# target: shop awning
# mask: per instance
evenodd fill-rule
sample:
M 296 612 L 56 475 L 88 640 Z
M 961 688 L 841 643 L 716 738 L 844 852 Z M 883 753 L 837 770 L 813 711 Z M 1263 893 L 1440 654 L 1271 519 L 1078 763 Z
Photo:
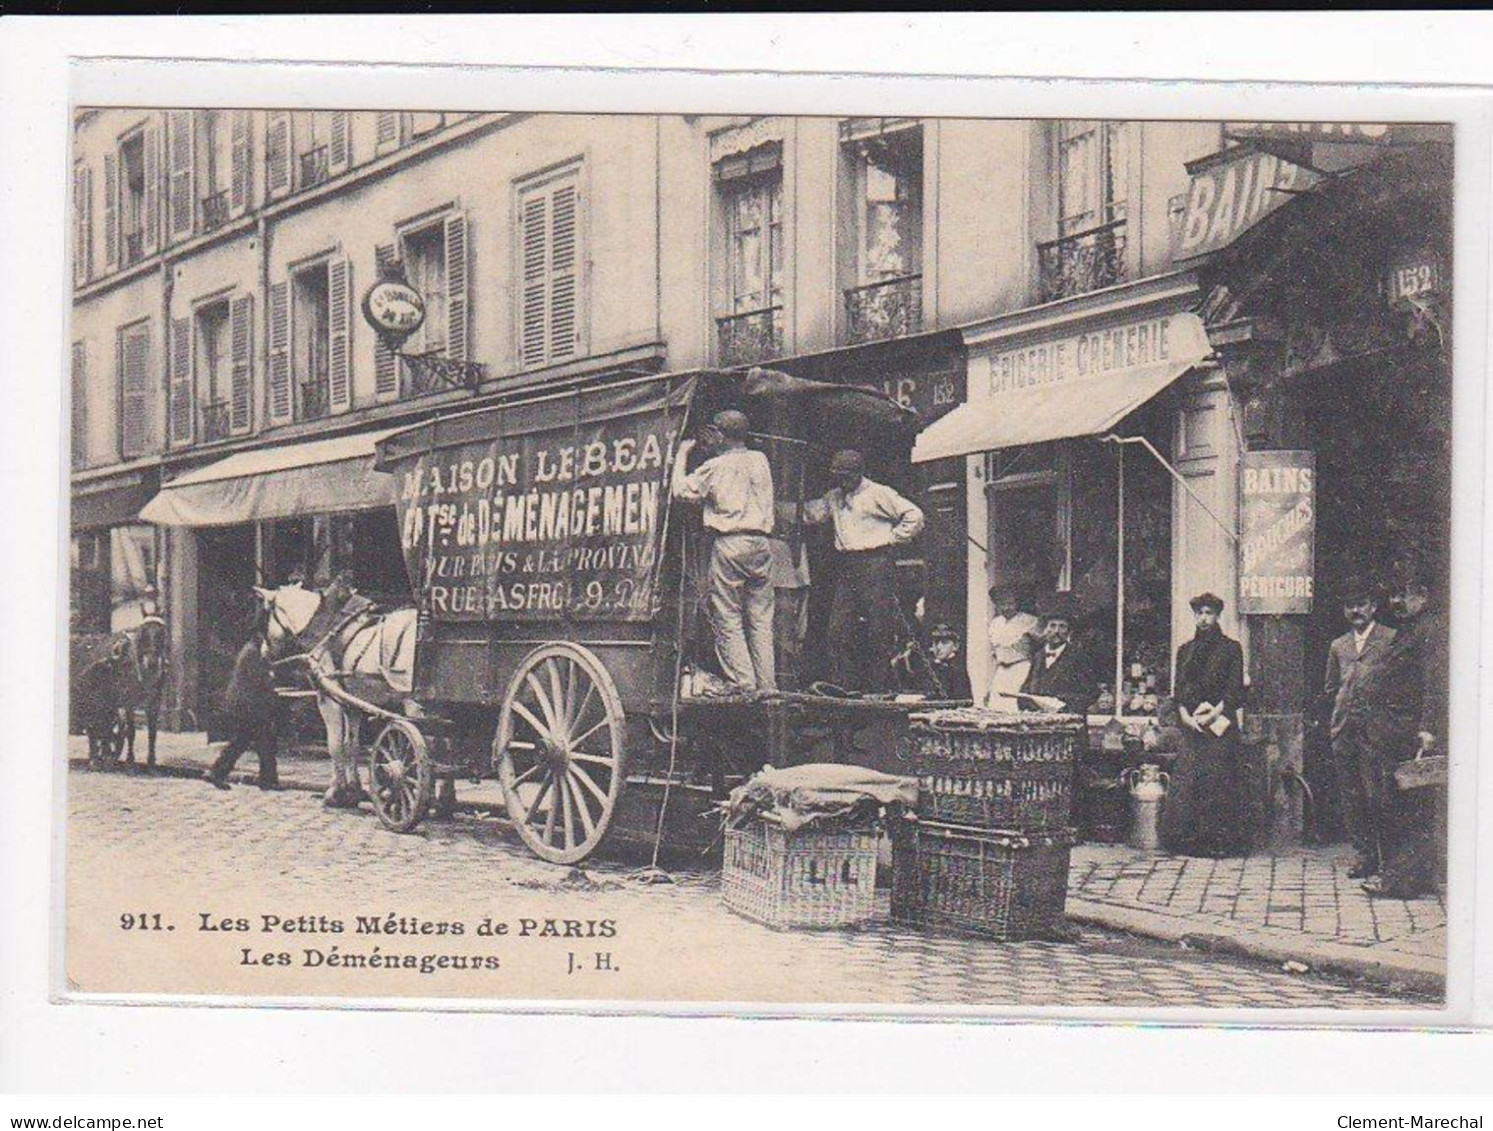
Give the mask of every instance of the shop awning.
M 142 520 L 162 525 L 193 527 L 222 526 L 263 520 L 372 509 L 394 505 L 394 477 L 373 470 L 376 443 L 396 429 L 383 430 L 236 453 L 210 465 L 184 474 L 166 485 L 139 514 Z
M 155 467 L 99 480 L 75 484 L 71 489 L 70 526 L 74 532 L 100 529 L 136 522 L 141 509 L 158 490 L 160 472 Z
M 1210 355 L 1206 329 L 1195 313 L 1183 312 L 1158 319 L 1027 344 L 990 358 L 985 390 L 976 390 L 982 376 L 971 364 L 970 392 L 985 394 L 962 405 L 919 433 L 911 457 L 915 463 L 1107 432 Z

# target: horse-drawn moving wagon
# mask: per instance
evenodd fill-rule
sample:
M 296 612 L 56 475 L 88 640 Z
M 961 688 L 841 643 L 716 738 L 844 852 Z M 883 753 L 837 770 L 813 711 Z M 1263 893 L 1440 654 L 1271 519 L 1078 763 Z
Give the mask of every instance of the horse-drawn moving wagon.
M 394 477 L 397 515 L 417 608 L 374 622 L 337 601 L 324 603 L 320 626 L 308 632 L 304 614 L 281 626 L 302 641 L 341 638 L 336 663 L 322 663 L 316 685 L 350 736 L 360 715 L 377 723 L 367 756 L 370 797 L 384 825 L 405 832 L 421 822 L 442 779 L 497 777 L 511 821 L 530 850 L 549 862 L 576 863 L 591 854 L 615 826 L 625 791 L 675 787 L 716 796 L 764 762 L 794 695 L 700 701 L 681 691 L 705 630 L 695 612 L 706 538 L 697 517 L 669 505 L 670 462 L 687 425 L 727 407 L 745 410 L 772 465 L 780 509 L 800 517 L 807 490 L 822 487 L 830 450 L 855 445 L 872 454 L 878 472 L 902 476 L 916 423 L 915 415 L 872 390 L 808 381 L 762 370 L 652 375 L 543 395 L 511 398 L 492 407 L 441 417 L 383 438 L 375 466 Z M 630 809 L 639 841 L 664 828 L 660 802 Z M 796 555 L 802 532 L 791 520 L 778 532 Z M 358 687 L 358 671 L 384 680 Z M 286 610 L 271 600 L 272 628 Z

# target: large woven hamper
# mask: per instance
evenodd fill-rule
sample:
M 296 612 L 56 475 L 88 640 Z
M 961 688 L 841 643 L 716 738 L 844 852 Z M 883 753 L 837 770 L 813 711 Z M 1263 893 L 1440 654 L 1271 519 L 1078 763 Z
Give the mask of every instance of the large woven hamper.
M 1071 831 L 1026 834 L 943 826 L 921 822 L 908 822 L 895 834 L 892 912 L 894 920 L 929 927 L 981 934 L 1001 941 L 1062 936 L 1072 836 Z
M 843 927 L 876 919 L 875 882 L 878 834 L 873 830 L 819 830 L 812 826 L 790 832 L 777 823 L 759 818 L 725 832 L 723 892 L 726 905 L 736 913 L 776 929 Z
M 903 766 L 919 783 L 918 817 L 924 821 L 982 829 L 1065 830 L 1072 826 L 1074 789 L 1079 756 L 1088 738 L 1084 720 L 1077 715 L 1005 716 L 976 711 L 949 711 L 912 718 L 903 746 Z

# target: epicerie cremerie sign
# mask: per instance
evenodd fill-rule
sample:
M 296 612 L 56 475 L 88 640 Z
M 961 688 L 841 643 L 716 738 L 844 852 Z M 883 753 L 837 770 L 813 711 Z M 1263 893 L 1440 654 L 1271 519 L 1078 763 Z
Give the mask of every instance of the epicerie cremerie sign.
M 1092 378 L 1113 378 L 1131 370 L 1171 361 L 1179 351 L 1176 336 L 1175 316 L 1162 316 L 1034 344 L 993 355 L 990 364 L 989 391 L 995 397 L 1019 390 Z M 1184 331 L 1181 337 L 1191 337 Z

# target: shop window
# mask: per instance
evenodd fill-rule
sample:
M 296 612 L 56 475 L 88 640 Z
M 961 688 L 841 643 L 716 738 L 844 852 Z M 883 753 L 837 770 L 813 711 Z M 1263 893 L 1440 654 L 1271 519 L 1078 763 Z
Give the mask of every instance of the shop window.
M 109 571 L 110 631 L 122 631 L 137 626 L 143 616 L 142 601 L 146 587 L 157 585 L 156 528 L 146 523 L 113 527 L 109 532 L 110 548 Z
M 518 212 L 521 290 L 518 323 L 519 356 L 522 369 L 536 368 L 578 357 L 583 351 L 587 310 L 584 292 L 583 266 L 585 262 L 581 165 L 577 163 L 541 180 L 522 185 L 518 194 Z
M 921 329 L 923 192 L 923 133 L 919 123 L 893 119 L 854 119 L 841 124 L 842 158 L 848 170 L 849 214 L 843 218 L 854 235 L 852 284 L 844 289 L 846 340 L 852 343 L 916 333 Z
M 296 271 L 292 276 L 291 317 L 292 371 L 295 388 L 295 419 L 300 420 L 318 419 L 327 416 L 329 408 L 330 311 L 328 263 L 322 262 Z
M 107 533 L 88 531 L 72 535 L 70 550 L 70 602 L 69 631 L 74 634 L 99 634 L 108 632 L 110 624 L 110 604 L 108 559 L 101 545 Z
M 777 358 L 783 354 L 783 310 L 785 266 L 782 191 L 781 144 L 771 143 L 717 162 L 715 172 L 720 210 L 724 225 L 725 311 L 717 320 L 719 361 L 725 366 Z
M 1064 121 L 1054 124 L 1057 192 L 1057 239 L 1038 245 L 1040 301 L 1049 301 L 1121 283 L 1126 279 L 1126 234 L 1129 128 L 1124 122 Z
M 1072 473 L 1069 448 L 1065 445 L 1047 445 L 1041 447 L 991 453 L 987 458 L 987 491 L 989 502 L 988 580 L 991 585 L 1012 585 L 1036 602 L 1053 593 L 1070 591 L 1072 584 Z

